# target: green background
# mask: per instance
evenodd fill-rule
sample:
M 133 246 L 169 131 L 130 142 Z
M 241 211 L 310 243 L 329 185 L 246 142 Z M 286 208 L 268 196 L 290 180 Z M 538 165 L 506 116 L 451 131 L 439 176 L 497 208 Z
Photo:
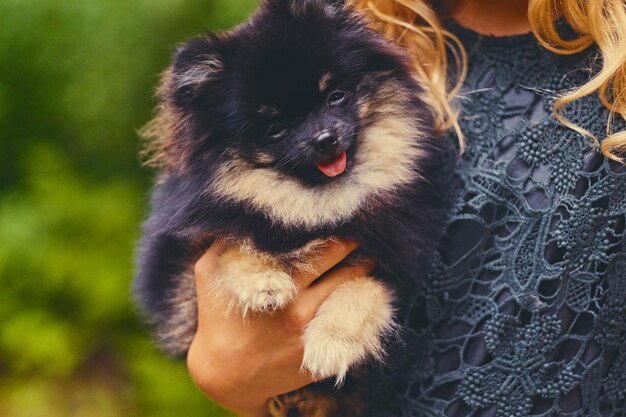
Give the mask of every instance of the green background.
M 200 394 L 191 382 L 183 363 L 170 362 L 153 346 L 136 313 L 130 294 L 134 247 L 146 209 L 147 194 L 154 173 L 140 166 L 137 155 L 140 145 L 136 131 L 149 119 L 154 103 L 152 92 L 161 70 L 165 69 L 176 44 L 195 34 L 229 27 L 245 18 L 256 4 L 255 0 L 1 0 L 0 5 L 0 417 L 114 417 L 228 416 Z

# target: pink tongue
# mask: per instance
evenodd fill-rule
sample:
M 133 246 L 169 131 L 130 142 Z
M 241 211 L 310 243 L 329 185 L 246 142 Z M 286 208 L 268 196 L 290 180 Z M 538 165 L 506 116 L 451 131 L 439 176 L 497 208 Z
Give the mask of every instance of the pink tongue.
M 347 155 L 344 150 L 338 157 L 331 161 L 327 163 L 323 164 L 317 164 L 318 169 L 328 177 L 333 177 L 337 176 L 341 174 L 345 171 L 347 163 Z

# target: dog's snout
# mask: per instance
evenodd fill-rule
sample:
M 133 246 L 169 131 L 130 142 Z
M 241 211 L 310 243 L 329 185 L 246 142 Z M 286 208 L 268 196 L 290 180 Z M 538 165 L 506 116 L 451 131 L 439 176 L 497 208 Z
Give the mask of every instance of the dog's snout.
M 313 146 L 316 152 L 322 156 L 334 156 L 336 153 L 339 146 L 339 139 L 337 134 L 331 131 L 325 130 L 313 139 Z

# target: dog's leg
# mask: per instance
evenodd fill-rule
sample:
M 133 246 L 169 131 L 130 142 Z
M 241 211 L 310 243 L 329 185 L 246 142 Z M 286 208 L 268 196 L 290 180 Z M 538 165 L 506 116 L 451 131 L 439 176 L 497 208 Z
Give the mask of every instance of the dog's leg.
M 214 281 L 214 290 L 231 297 L 230 308 L 238 307 L 244 315 L 251 311 L 256 312 L 266 312 L 284 308 L 294 297 L 298 288 L 291 278 L 280 266 L 278 262 L 273 262 L 271 258 L 238 245 L 233 245 L 221 255 L 217 272 Z
M 268 404 L 268 410 L 271 417 L 330 417 L 333 411 L 336 407 L 337 399 L 337 395 L 328 394 L 324 395 L 318 392 L 313 388 L 307 387 L 296 391 L 276 397 L 272 398 Z
M 324 382 L 312 384 L 298 390 L 272 398 L 268 404 L 268 410 L 271 417 L 359 417 L 363 415 L 364 397 L 366 393 L 367 386 L 354 379 L 348 382 L 348 387 L 343 386 L 340 391 Z
M 362 277 L 340 285 L 322 304 L 313 320 L 308 324 L 303 334 L 304 352 L 303 367 L 316 376 L 322 378 L 335 377 L 338 385 L 342 383 L 349 368 L 370 357 L 380 360 L 384 354 L 382 345 L 384 337 L 394 332 L 393 309 L 392 304 L 393 296 L 383 283 L 370 277 Z

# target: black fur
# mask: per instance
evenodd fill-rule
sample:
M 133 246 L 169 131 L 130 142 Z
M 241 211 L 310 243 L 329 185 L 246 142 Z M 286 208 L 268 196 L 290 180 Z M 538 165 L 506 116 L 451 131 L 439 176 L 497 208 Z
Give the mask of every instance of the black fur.
M 172 317 L 178 308 L 172 294 L 181 286 L 180 281 L 210 242 L 219 237 L 250 238 L 259 250 L 271 253 L 284 253 L 298 248 L 313 239 L 340 236 L 359 241 L 361 254 L 375 257 L 380 262 L 375 276 L 390 283 L 401 295 L 420 279 L 442 230 L 446 210 L 445 191 L 448 174 L 441 164 L 444 155 L 449 152 L 447 142 L 435 134 L 433 114 L 423 100 L 423 92 L 414 80 L 402 50 L 388 42 L 372 30 L 340 1 L 324 0 L 267 0 L 248 22 L 231 31 L 190 40 L 177 51 L 171 70 L 161 90 L 163 106 L 176 121 L 168 151 L 176 160 L 165 169 L 153 194 L 151 214 L 145 223 L 135 287 L 136 295 L 166 346 L 181 346 L 181 341 L 169 340 L 185 333 L 187 338 L 195 329 L 195 317 L 189 317 L 187 333 L 172 329 Z M 393 86 L 404 103 L 401 115 L 379 114 L 371 118 L 407 116 L 420 126 L 418 140 L 422 153 L 414 168 L 416 174 L 410 183 L 370 196 L 351 217 L 310 226 L 287 225 L 248 202 L 225 198 L 210 191 L 218 169 L 236 157 L 259 169 L 274 169 L 297 180 L 303 188 L 327 187 L 354 171 L 354 155 L 358 152 L 364 133 L 376 120 L 360 120 L 360 108 L 381 100 L 379 88 L 387 83 Z M 333 159 L 342 150 L 349 156 L 346 172 L 337 178 L 326 177 L 315 165 Z M 338 142 L 331 151 L 318 152 L 310 141 L 325 129 L 331 129 Z M 335 90 L 346 94 L 340 105 L 328 105 L 328 97 Z M 319 91 L 320 80 L 325 73 L 332 73 L 327 90 Z M 173 354 L 184 354 L 188 340 L 183 340 L 182 348 L 170 348 Z

